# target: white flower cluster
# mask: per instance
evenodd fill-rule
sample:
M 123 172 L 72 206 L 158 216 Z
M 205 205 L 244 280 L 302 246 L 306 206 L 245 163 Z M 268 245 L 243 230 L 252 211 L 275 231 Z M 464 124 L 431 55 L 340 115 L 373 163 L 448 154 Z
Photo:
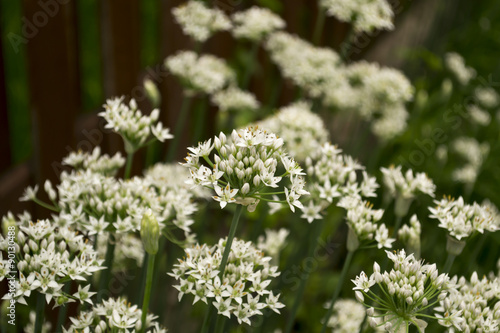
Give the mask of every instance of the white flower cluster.
M 473 68 L 465 66 L 465 61 L 462 56 L 454 52 L 450 52 L 445 55 L 445 65 L 448 69 L 454 75 L 461 85 L 467 85 L 470 81 L 472 79 L 476 77 L 476 72 Z
M 483 110 L 482 108 L 476 105 L 472 104 L 472 105 L 467 106 L 467 110 L 468 114 L 470 117 L 472 122 L 481 126 L 487 126 L 490 124 L 491 120 L 491 116 L 488 111 Z
M 108 99 L 104 106 L 105 111 L 98 114 L 107 121 L 105 128 L 111 128 L 123 138 L 125 145 L 125 151 L 129 154 L 133 153 L 143 146 L 154 140 L 150 138 L 151 134 L 162 143 L 167 139 L 172 139 L 173 137 L 169 132 L 169 128 L 163 128 L 163 124 L 158 122 L 159 113 L 159 109 L 154 109 L 149 116 L 144 115 L 138 108 L 135 100 L 131 99 L 128 105 L 123 102 L 123 97 L 112 99 Z
M 320 6 L 327 10 L 327 14 L 335 17 L 341 21 L 346 22 L 350 22 L 353 26 L 353 28 L 356 33 L 367 32 L 371 32 L 376 29 L 392 30 L 394 29 L 393 20 L 394 14 L 388 0 L 320 0 Z
M 494 108 L 498 106 L 500 102 L 500 97 L 496 91 L 491 87 L 483 87 L 479 86 L 474 90 L 474 94 L 476 98 L 480 105 L 486 108 L 490 109 Z
M 90 311 L 81 311 L 77 317 L 70 317 L 71 324 L 67 329 L 63 329 L 63 333 L 86 332 L 104 333 L 107 332 L 131 332 L 129 333 L 141 332 L 142 323 L 141 321 L 142 311 L 136 305 L 132 305 L 123 298 L 114 299 L 112 298 L 107 300 L 103 300 L 101 304 L 95 305 Z M 156 323 L 157 316 L 148 313 L 146 320 L 146 331 L 153 333 L 167 333 L 166 329 L 161 327 L 157 321 Z
M 361 245 L 366 246 L 375 240 L 379 249 L 384 248 L 392 248 L 392 243 L 396 240 L 389 237 L 389 232 L 385 224 L 377 224 L 381 219 L 384 213 L 384 209 L 373 209 L 373 205 L 368 202 L 355 197 L 344 197 L 339 201 L 338 206 L 347 210 L 347 214 L 346 218 L 349 229 L 347 244 L 348 251 L 354 251 Z
M 229 30 L 232 26 L 228 17 L 220 10 L 216 8 L 214 9 L 209 8 L 201 1 L 190 0 L 190 1 L 172 9 L 172 13 L 177 23 L 182 26 L 183 33 L 189 36 L 198 42 L 203 42 L 212 36 L 215 32 L 220 31 Z
M 170 72 L 181 80 L 190 94 L 199 92 L 212 94 L 222 89 L 229 84 L 235 82 L 235 72 L 228 66 L 224 60 L 211 55 L 204 55 L 198 56 L 194 51 L 182 51 L 174 55 L 168 57 L 165 61 L 165 66 Z
M 219 202 L 222 209 L 229 203 L 235 203 L 247 206 L 248 211 L 254 211 L 260 200 L 270 200 L 265 198 L 267 188 L 277 188 L 284 177 L 290 178 L 291 188 L 286 188 L 278 194 L 284 194 L 291 210 L 295 211 L 295 207 L 301 208 L 300 197 L 309 193 L 303 189 L 305 185 L 302 170 L 296 161 L 288 156 L 283 149 L 283 139 L 279 138 L 274 134 L 257 128 L 249 127 L 238 131 L 234 130 L 229 139 L 222 133 L 214 138 L 214 143 L 210 140 L 201 143 L 196 147 L 191 147 L 183 165 L 190 169 L 191 177 L 188 182 L 194 186 L 203 186 L 214 189 L 217 195 L 212 198 Z M 280 165 L 283 169 L 283 174 L 279 176 L 275 175 Z M 209 157 L 215 148 L 213 158 Z M 203 159 L 209 167 L 202 164 Z
M 467 161 L 460 167 L 454 170 L 451 177 L 456 181 L 468 184 L 474 184 L 479 174 L 481 168 L 490 151 L 490 145 L 486 142 L 480 143 L 475 139 L 471 137 L 459 137 L 452 142 L 452 148 L 459 156 Z
M 113 261 L 112 272 L 124 272 L 130 269 L 130 261 L 134 262 L 136 267 L 142 267 L 144 256 L 144 247 L 141 239 L 133 234 L 127 233 L 114 234 L 114 239 L 115 247 Z M 104 258 L 106 253 L 109 239 L 109 233 L 101 233 L 97 241 L 98 242 L 97 249 L 99 256 L 100 257 Z
M 124 166 L 125 161 L 120 152 L 116 153 L 114 156 L 110 157 L 106 154 L 101 154 L 101 150 L 98 146 L 93 149 L 92 153 L 82 152 L 83 151 L 71 152 L 68 156 L 63 159 L 62 164 L 70 166 L 76 170 L 88 170 L 108 176 L 115 176 L 118 170 Z
M 447 274 L 439 274 L 435 264 L 425 264 L 421 261 L 416 260 L 413 255 L 408 255 L 402 250 L 396 253 L 386 251 L 389 258 L 394 264 L 394 268 L 389 272 L 380 273 L 380 266 L 375 261 L 373 274 L 369 277 L 363 272 L 352 281 L 356 285 L 353 289 L 359 302 L 368 307 L 367 313 L 371 327 L 384 327 L 387 332 L 400 332 L 412 324 L 418 327 L 422 333 L 428 323 L 418 317 L 429 318 L 426 310 L 434 305 L 436 301 L 445 299 L 453 286 Z M 449 313 L 446 318 L 442 318 L 440 322 L 442 324 L 459 326 L 460 320 L 460 313 Z M 377 293 L 372 290 L 376 283 L 382 292 Z M 365 303 L 365 297 L 374 302 L 373 307 Z M 376 308 L 379 314 L 375 314 L 374 308 Z
M 18 232 L 16 237 L 17 243 L 15 247 L 17 268 L 19 275 L 16 285 L 14 299 L 21 304 L 27 304 L 25 297 L 30 297 L 32 290 L 44 294 L 47 304 L 54 298 L 56 307 L 77 300 L 82 303 L 87 302 L 92 303 L 90 297 L 95 293 L 89 291 L 90 284 L 83 288 L 79 285 L 78 292 L 72 295 L 63 292 L 62 288 L 67 281 L 86 281 L 86 277 L 91 275 L 96 271 L 104 269 L 102 265 L 103 260 L 97 259 L 97 254 L 92 247 L 85 239 L 83 235 L 66 228 L 58 228 L 54 222 L 47 220 L 40 220 L 35 223 L 28 220 L 29 216 L 25 214 L 17 224 Z M 0 281 L 4 279 L 10 271 L 16 271 L 5 260 L 0 271 Z M 0 234 L 0 250 L 7 252 L 8 239 Z M 11 295 L 7 293 L 3 298 L 9 300 Z
M 257 125 L 279 135 L 284 140 L 286 148 L 290 155 L 299 161 L 305 161 L 313 152 L 317 152 L 321 145 L 325 144 L 328 140 L 328 134 L 323 121 L 320 117 L 312 112 L 310 104 L 303 102 L 298 102 L 285 107 L 281 108 L 275 115 L 268 117 L 257 123 Z
M 235 86 L 231 86 L 226 89 L 216 92 L 211 98 L 212 103 L 216 105 L 221 111 L 233 111 L 256 110 L 260 106 L 254 95 L 250 92 L 244 91 Z
M 328 327 L 332 328 L 332 333 L 347 333 L 358 332 L 362 323 L 363 323 L 365 317 L 363 305 L 360 304 L 354 300 L 350 299 L 338 299 L 335 303 L 333 307 L 333 312 L 331 317 L 326 320 L 328 320 L 327 325 Z M 381 328 L 376 328 L 376 332 L 382 332 Z M 324 307 L 328 309 L 330 305 L 328 302 Z
M 264 37 L 277 30 L 283 29 L 286 25 L 282 18 L 275 14 L 267 8 L 262 8 L 254 6 L 247 10 L 246 11 L 238 12 L 232 15 L 233 26 L 232 33 L 234 37 L 248 39 L 257 42 L 261 41 Z
M 413 170 L 409 169 L 403 174 L 401 166 L 394 167 L 393 165 L 388 168 L 381 167 L 384 184 L 389 191 L 389 195 L 391 199 L 395 199 L 395 206 L 394 210 L 397 217 L 401 217 L 406 215 L 413 199 L 420 193 L 422 193 L 434 197 L 436 189 L 436 187 L 432 180 L 424 173 L 417 173 L 414 175 Z
M 252 243 L 239 240 L 235 238 L 232 244 L 227 265 L 224 271 L 224 275 L 220 278 L 218 269 L 221 263 L 222 255 L 225 247 L 226 239 L 220 239 L 216 245 L 210 247 L 205 244 L 185 249 L 185 258 L 175 265 L 171 276 L 180 281 L 179 285 L 174 286 L 179 292 L 179 302 L 184 294 L 191 294 L 195 296 L 193 304 L 200 300 L 206 303 L 211 302 L 217 309 L 219 314 L 229 317 L 234 314 L 240 324 L 244 322 L 250 325 L 250 317 L 257 315 L 262 315 L 262 309 L 268 308 L 278 313 L 284 305 L 278 301 L 279 295 L 275 296 L 267 287 L 271 282 L 271 278 L 279 275 L 278 267 L 269 265 L 270 257 L 264 257 L 262 252 L 256 249 Z
M 402 72 L 396 69 L 381 67 L 377 64 L 360 61 L 339 68 L 336 80 L 328 80 L 322 88 L 323 94 L 323 102 L 327 105 L 343 111 L 356 112 L 363 120 L 372 121 L 372 132 L 383 139 L 390 139 L 405 130 L 408 116 L 405 106 L 406 103 L 412 100 L 414 91 L 412 85 Z
M 286 246 L 286 239 L 289 234 L 289 230 L 285 229 L 286 228 L 282 228 L 278 230 L 266 229 L 265 232 L 265 236 L 261 235 L 258 239 L 257 248 L 261 250 L 270 256 L 274 259 L 278 258 L 281 250 Z
M 306 91 L 311 97 L 318 97 L 323 93 L 326 82 L 333 80 L 337 80 L 338 74 L 337 68 L 340 62 L 340 57 L 333 50 L 326 48 L 315 47 L 308 42 L 294 35 L 289 34 L 285 32 L 274 32 L 265 43 L 265 47 L 270 54 L 272 60 L 276 63 L 284 77 L 291 80 L 295 84 Z
M 477 272 L 474 272 L 468 282 L 465 277 L 458 278 L 457 288 L 450 290 L 449 295 L 444 299 L 440 301 L 440 306 L 433 309 L 438 312 L 437 317 L 444 317 L 440 322 L 443 326 L 450 326 L 446 319 L 447 315 L 451 313 L 460 313 L 461 321 L 457 329 L 462 332 L 498 332 L 500 329 L 500 298 L 498 292 L 500 285 L 500 281 L 497 277 L 491 280 L 486 277 L 479 279 Z M 455 328 L 451 327 L 448 332 L 455 332 Z
M 341 150 L 330 143 L 326 143 L 317 148 L 316 151 L 310 152 L 310 157 L 306 158 L 307 179 L 309 184 L 308 189 L 311 194 L 309 205 L 302 209 L 304 214 L 302 217 L 307 219 L 309 223 L 316 219 L 322 218 L 319 213 L 333 203 L 334 199 L 340 197 L 349 197 L 353 200 L 365 197 L 375 197 L 378 186 L 375 178 L 369 176 L 364 170 L 362 173 L 362 179 L 359 179 L 357 172 L 365 168 L 357 162 L 350 156 L 341 154 Z
M 485 230 L 492 232 L 499 230 L 495 217 L 489 209 L 474 202 L 472 205 L 466 204 L 461 196 L 456 200 L 446 197 L 439 201 L 437 199 L 435 202 L 437 206 L 429 208 L 431 213 L 430 217 L 439 220 L 439 227 L 443 228 L 448 230 L 450 235 L 459 240 L 470 237 L 472 234 L 478 232 L 483 234 Z
M 412 254 L 418 259 L 420 256 L 421 242 L 420 237 L 421 239 L 421 225 L 416 215 L 412 215 L 410 219 L 410 225 L 403 225 L 398 231 L 398 237 L 405 246 L 407 252 Z

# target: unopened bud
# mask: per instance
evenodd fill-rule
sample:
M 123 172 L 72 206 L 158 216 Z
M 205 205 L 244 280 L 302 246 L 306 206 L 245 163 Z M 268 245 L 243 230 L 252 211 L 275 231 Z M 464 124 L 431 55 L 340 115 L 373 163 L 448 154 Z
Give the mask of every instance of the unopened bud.
M 149 208 L 144 214 L 141 223 L 141 227 L 140 231 L 141 237 L 145 251 L 150 254 L 155 255 L 158 251 L 158 245 L 160 234 L 160 229 L 158 221 L 152 213 Z
M 144 86 L 145 92 L 147 97 L 151 103 L 153 108 L 156 108 L 160 106 L 161 100 L 161 95 L 157 87 L 151 79 L 147 78 L 144 81 Z

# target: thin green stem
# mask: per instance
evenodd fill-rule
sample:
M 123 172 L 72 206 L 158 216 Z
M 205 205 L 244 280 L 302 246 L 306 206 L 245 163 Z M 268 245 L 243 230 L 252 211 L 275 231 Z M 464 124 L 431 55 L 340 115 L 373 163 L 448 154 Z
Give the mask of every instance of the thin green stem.
M 305 273 L 305 276 L 301 276 L 301 281 L 297 292 L 295 298 L 290 315 L 288 319 L 285 331 L 286 333 L 290 333 L 292 329 L 298 309 L 302 300 L 306 285 L 311 272 L 308 269 Z M 313 234 L 309 244 L 309 250 L 306 258 L 312 257 L 322 230 L 323 222 L 322 224 L 323 219 L 314 223 L 313 229 Z
M 225 321 L 226 317 L 224 316 L 218 316 L 216 321 L 215 332 L 218 333 L 223 333 L 224 328 L 226 320 Z
M 183 99 L 177 122 L 175 126 L 174 137 L 171 142 L 169 150 L 166 157 L 166 162 L 172 162 L 176 156 L 181 135 L 184 129 L 187 118 L 192 101 L 192 97 L 186 96 Z
M 328 320 L 331 316 L 333 311 L 333 307 L 339 295 L 341 290 L 351 262 L 355 251 L 349 251 L 348 253 L 345 261 L 340 275 L 339 280 L 335 289 L 326 317 L 322 328 L 321 333 L 325 333 L 325 332 L 327 328 Z
M 147 269 L 146 285 L 144 295 L 142 307 L 142 314 L 141 319 L 142 327 L 141 332 L 144 333 L 146 330 L 146 319 L 149 306 L 151 292 L 153 279 L 155 256 L 154 254 L 148 254 Z
M 442 270 L 446 273 L 449 273 L 454 261 L 456 257 L 455 255 L 449 253 L 447 257 L 446 262 L 444 266 L 444 270 Z
M 316 21 L 313 35 L 312 40 L 315 45 L 319 44 L 321 38 L 321 34 L 324 26 L 325 18 L 325 12 L 323 8 L 319 7 L 318 10 L 318 15 Z
M 229 233 L 226 242 L 223 254 L 219 268 L 219 277 L 222 282 L 224 273 L 227 263 L 232 244 L 238 224 L 239 219 L 243 210 L 244 206 L 240 205 L 237 205 L 231 224 Z M 203 325 L 202 332 L 206 332 L 209 328 L 210 324 L 214 319 L 213 317 L 218 315 L 213 311 L 213 306 L 209 304 L 209 310 L 207 311 L 208 321 L 206 317 Z
M 34 331 L 36 333 L 40 333 L 42 332 L 43 320 L 45 316 L 44 313 L 45 307 L 45 303 L 46 303 L 44 294 L 40 293 L 38 293 L 36 307 L 36 317 Z
M 204 132 L 206 128 L 206 116 L 208 104 L 206 99 L 201 100 L 201 105 L 197 108 L 195 117 L 194 136 L 195 142 L 199 142 L 205 135 Z
M 210 320 L 209 320 L 212 315 L 213 309 L 212 305 L 209 304 L 209 306 L 205 313 L 205 315 L 200 333 L 207 333 L 209 329 Z
M 57 327 L 57 332 L 62 332 L 64 325 L 66 321 L 67 317 L 68 304 L 63 304 L 59 309 L 58 317 L 57 322 L 56 329 Z M 63 291 L 65 294 L 69 294 L 71 287 L 71 282 L 67 282 L 63 287 Z
M 244 206 L 240 205 L 236 205 L 236 210 L 231 223 L 229 234 L 227 238 L 222 259 L 219 268 L 219 277 L 223 282 L 223 277 L 224 271 L 226 266 L 230 251 L 235 234 L 240 216 L 244 207 Z
M 110 232 L 107 247 L 104 264 L 103 265 L 107 268 L 101 272 L 101 274 L 99 284 L 99 290 L 102 291 L 106 290 L 109 284 L 109 280 L 111 275 L 112 266 L 114 257 L 115 247 L 115 241 L 114 236 L 112 232 Z
M 400 216 L 399 215 L 396 219 L 395 225 L 394 228 L 392 235 L 392 238 L 396 238 L 397 234 L 402 222 L 402 217 Z
M 247 88 L 249 84 L 251 76 L 253 73 L 257 62 L 255 61 L 258 53 L 259 48 L 259 44 L 258 42 L 254 42 L 250 53 L 247 59 L 246 69 L 243 78 L 241 85 L 241 89 L 243 89 L 243 90 Z
M 126 166 L 125 168 L 124 179 L 128 179 L 130 177 L 133 160 L 134 153 L 130 153 L 128 154 L 127 155 Z
M 51 210 L 55 212 L 60 212 L 60 209 L 57 207 L 46 203 L 36 198 L 33 198 L 33 201 L 37 204 L 47 209 Z

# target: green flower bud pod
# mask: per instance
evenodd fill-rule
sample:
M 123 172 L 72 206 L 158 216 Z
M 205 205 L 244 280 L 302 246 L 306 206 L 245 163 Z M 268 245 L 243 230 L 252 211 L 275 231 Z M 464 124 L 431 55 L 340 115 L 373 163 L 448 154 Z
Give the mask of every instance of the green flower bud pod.
M 141 222 L 141 226 L 140 233 L 144 248 L 146 252 L 152 255 L 156 254 L 158 251 L 158 246 L 160 234 L 160 227 L 158 221 L 152 213 L 149 208 L 144 214 Z

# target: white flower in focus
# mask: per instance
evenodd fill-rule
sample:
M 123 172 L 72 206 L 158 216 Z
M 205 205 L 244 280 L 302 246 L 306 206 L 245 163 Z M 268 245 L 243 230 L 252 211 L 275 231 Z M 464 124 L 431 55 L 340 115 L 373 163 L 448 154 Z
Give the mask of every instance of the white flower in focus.
M 181 26 L 184 33 L 199 42 L 204 42 L 216 32 L 218 31 L 229 30 L 231 27 L 231 23 L 228 17 L 220 10 L 216 8 L 212 9 L 207 7 L 203 2 L 192 0 L 172 9 L 172 13 L 177 23 Z

